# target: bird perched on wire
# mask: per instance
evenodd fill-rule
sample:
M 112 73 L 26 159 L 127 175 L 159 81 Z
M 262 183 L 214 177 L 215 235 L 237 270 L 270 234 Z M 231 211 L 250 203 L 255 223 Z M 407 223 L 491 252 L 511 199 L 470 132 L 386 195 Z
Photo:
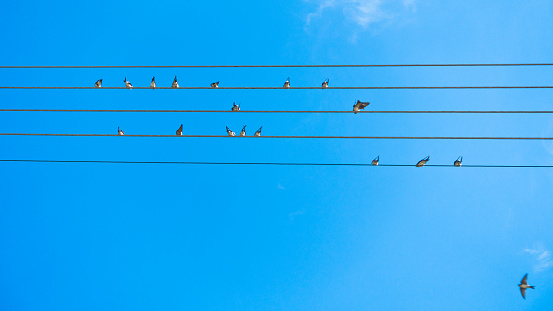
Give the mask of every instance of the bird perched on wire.
M 102 79 L 100 79 L 95 82 L 95 86 L 96 88 L 100 88 L 102 85 Z
M 425 165 L 429 160 L 429 156 L 427 156 L 427 157 L 419 161 L 416 165 L 416 167 L 421 167 Z
M 535 286 L 531 286 L 527 284 L 527 275 L 529 274 L 525 274 L 525 275 L 521 281 L 522 282 L 518 285 L 519 287 L 523 298 L 525 299 L 525 292 L 527 288 L 535 289 Z
M 177 76 L 175 76 L 175 77 L 172 84 L 172 88 L 178 88 L 179 86 L 177 82 Z
M 211 87 L 214 88 L 218 88 L 219 81 L 213 83 L 211 83 Z
M 454 161 L 454 166 L 459 167 L 462 165 L 462 161 L 463 157 L 461 156 L 459 157 L 458 158 L 458 159 Z
M 235 132 L 234 132 L 230 129 L 229 129 L 227 125 L 226 130 L 228 135 L 231 136 L 235 136 Z
M 239 135 L 240 136 L 244 137 L 245 135 L 246 137 L 246 131 L 245 129 L 247 125 L 244 125 Z
M 121 136 L 125 135 L 124 131 L 122 130 L 118 127 L 118 135 Z
M 283 88 L 290 88 L 290 78 L 288 77 L 283 86 Z
M 353 110 L 354 114 L 357 114 L 362 108 L 363 110 L 371 103 L 369 102 L 361 102 L 359 99 L 356 104 L 353 105 Z
M 255 132 L 254 136 L 258 137 L 262 135 L 261 134 L 262 126 Z
M 132 89 L 133 87 L 131 83 L 129 82 L 131 81 L 127 81 L 126 78 L 126 76 L 124 80 L 125 86 L 127 88 Z
M 375 166 L 378 166 L 379 160 L 379 156 L 376 157 L 376 158 L 372 160 L 371 164 Z
M 322 84 L 322 87 L 323 89 L 328 87 L 329 81 L 328 77 Z
M 152 88 L 156 88 L 155 76 L 154 76 L 151 81 L 150 87 Z
M 238 105 L 235 104 L 235 102 L 233 102 L 233 106 L 231 111 L 235 112 L 240 111 L 240 104 Z
M 177 128 L 176 135 L 178 136 L 182 136 L 183 125 L 182 123 L 178 129 Z

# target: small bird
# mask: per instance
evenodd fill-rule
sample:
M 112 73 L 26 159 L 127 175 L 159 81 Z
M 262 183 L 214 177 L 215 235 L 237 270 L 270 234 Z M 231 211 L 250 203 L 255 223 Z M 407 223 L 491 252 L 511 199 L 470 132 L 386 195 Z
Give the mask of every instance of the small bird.
M 121 136 L 125 135 L 123 130 L 121 130 L 118 126 L 118 135 Z
M 177 82 L 177 77 L 176 75 L 172 84 L 172 88 L 178 88 L 179 86 Z
M 176 134 L 178 136 L 182 136 L 183 124 L 181 124 L 181 126 L 177 129 Z
M 235 132 L 234 132 L 228 128 L 228 127 L 227 125 L 226 130 L 228 135 L 231 136 L 235 136 Z
M 462 159 L 463 159 L 461 155 L 459 158 L 458 156 L 458 159 L 454 161 L 454 166 L 459 167 L 462 165 Z
M 421 167 L 425 165 L 427 161 L 428 163 L 429 159 L 429 156 L 427 156 L 427 157 L 419 161 L 416 165 L 416 167 Z
M 219 81 L 213 83 L 211 83 L 211 87 L 214 88 L 218 88 Z
M 254 136 L 258 137 L 262 136 L 261 135 L 262 126 L 255 132 Z
M 124 84 L 125 82 L 125 87 L 130 88 L 128 89 L 132 89 L 133 87 L 131 83 L 129 82 L 131 81 L 127 81 L 125 76 Z
M 244 137 L 245 135 L 246 137 L 246 130 L 245 132 L 246 125 L 244 125 L 239 135 L 240 136 Z
M 100 88 L 102 85 L 102 79 L 100 79 L 95 82 L 95 86 L 96 88 Z
M 238 105 L 235 104 L 235 102 L 233 102 L 233 106 L 231 111 L 235 112 L 240 111 L 240 104 Z
M 322 84 L 322 87 L 323 89 L 328 87 L 329 81 L 328 77 Z
M 155 76 L 154 76 L 151 81 L 150 87 L 155 89 L 156 87 Z
M 376 157 L 376 158 L 372 160 L 371 164 L 375 166 L 378 166 L 379 160 L 379 156 Z
M 523 298 L 525 299 L 525 290 L 528 288 L 534 289 L 535 287 L 536 286 L 531 286 L 527 284 L 527 275 L 529 274 L 525 274 L 525 275 L 521 281 L 522 282 L 518 285 L 520 288 L 521 293 Z
M 362 108 L 363 110 L 371 103 L 369 102 L 361 102 L 359 99 L 356 104 L 353 105 L 353 110 L 354 114 L 357 114 Z
M 290 78 L 288 77 L 283 86 L 285 88 L 290 88 Z

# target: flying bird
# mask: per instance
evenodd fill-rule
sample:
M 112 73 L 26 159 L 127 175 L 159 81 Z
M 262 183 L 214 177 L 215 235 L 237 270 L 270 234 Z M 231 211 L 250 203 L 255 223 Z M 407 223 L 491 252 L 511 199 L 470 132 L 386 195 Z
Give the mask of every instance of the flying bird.
M 363 110 L 371 103 L 369 102 L 361 102 L 359 99 L 356 104 L 353 105 L 353 110 L 354 114 L 357 114 L 362 108 Z
M 96 88 L 100 88 L 102 85 L 102 79 L 100 79 L 95 82 L 95 86 Z
M 124 135 L 124 131 L 122 130 L 118 127 L 118 134 L 119 136 L 123 136 Z
M 152 88 L 156 88 L 155 76 L 154 76 L 151 81 L 150 87 Z
M 527 284 L 527 275 L 529 274 L 525 274 L 525 275 L 521 281 L 522 282 L 518 285 L 519 287 L 523 298 L 525 299 L 525 292 L 527 288 L 535 289 L 535 286 L 531 286 Z
M 290 78 L 288 77 L 283 86 L 285 88 L 290 88 Z
M 240 136 L 246 136 L 246 132 L 245 129 L 247 125 L 244 125 L 239 135 Z
M 235 132 L 234 132 L 228 128 L 228 127 L 227 125 L 226 130 L 228 135 L 231 136 L 235 136 Z
M 261 136 L 261 134 L 262 126 L 255 132 L 254 136 L 258 136 L 257 137 Z
M 178 88 L 179 86 L 177 82 L 177 77 L 176 75 L 172 84 L 172 88 Z
M 328 87 L 329 81 L 328 77 L 322 84 L 322 87 L 323 89 Z
M 238 105 L 235 104 L 235 102 L 233 102 L 233 106 L 231 111 L 235 112 L 240 111 L 240 104 Z
M 416 167 L 421 167 L 425 165 L 429 160 L 429 156 L 427 156 L 427 157 L 419 161 L 416 165 Z
M 454 161 L 454 166 L 459 167 L 462 165 L 462 159 L 463 159 L 461 155 L 459 158 L 458 156 L 458 159 Z
M 219 81 L 217 82 L 211 83 L 211 87 L 214 88 L 218 88 Z
M 372 160 L 371 164 L 375 166 L 378 166 L 379 160 L 379 156 L 376 157 L 376 158 Z
M 132 83 L 131 85 L 130 81 L 127 81 L 125 76 L 124 84 L 125 82 L 125 87 L 131 89 L 133 88 Z
M 176 134 L 178 136 L 182 136 L 183 124 L 181 124 L 181 126 L 177 129 Z

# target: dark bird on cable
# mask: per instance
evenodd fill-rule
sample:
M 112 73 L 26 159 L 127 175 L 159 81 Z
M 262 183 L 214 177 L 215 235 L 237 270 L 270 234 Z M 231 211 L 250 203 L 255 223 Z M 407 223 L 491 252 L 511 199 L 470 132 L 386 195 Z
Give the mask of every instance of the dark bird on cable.
M 176 135 L 178 136 L 182 136 L 183 125 L 182 123 L 178 129 L 177 128 Z
M 121 136 L 125 135 L 124 131 L 122 130 L 118 127 L 118 135 Z
M 238 105 L 235 104 L 235 102 L 233 102 L 233 106 L 231 111 L 235 112 L 240 111 L 240 104 Z
M 214 88 L 218 88 L 219 81 L 217 82 L 211 83 L 211 87 Z
M 359 99 L 356 104 L 353 105 L 353 110 L 354 114 L 357 114 L 362 108 L 363 110 L 371 103 L 369 102 L 361 102 Z
M 372 160 L 371 164 L 375 166 L 378 166 L 379 160 L 379 156 L 376 157 L 376 158 Z
M 102 85 L 102 79 L 100 79 L 95 82 L 95 86 L 96 88 L 100 88 Z
M 288 77 L 283 86 L 285 88 L 290 88 L 290 78 Z
M 177 82 L 177 76 L 175 76 L 175 77 L 172 84 L 172 88 L 178 88 L 179 86 Z
M 235 132 L 234 132 L 228 128 L 228 127 L 227 125 L 226 130 L 228 135 L 231 136 L 235 136 Z
M 124 80 L 125 86 L 126 88 L 131 89 L 134 87 L 132 85 L 129 80 L 128 82 L 126 79 L 126 76 Z
M 328 77 L 322 84 L 322 87 L 323 89 L 328 87 L 329 81 Z
M 261 134 L 262 126 L 255 132 L 254 136 L 258 137 L 262 135 Z
M 154 89 L 156 88 L 155 76 L 154 76 L 151 81 L 150 87 Z
M 425 165 L 429 160 L 429 156 L 427 156 L 427 157 L 419 161 L 416 165 L 416 167 L 421 167 Z
M 244 137 L 245 135 L 246 137 L 246 131 L 245 129 L 247 125 L 244 125 L 239 135 L 240 136 Z
M 461 156 L 459 157 L 458 158 L 458 159 L 454 161 L 454 166 L 459 167 L 462 165 L 462 161 L 463 157 Z

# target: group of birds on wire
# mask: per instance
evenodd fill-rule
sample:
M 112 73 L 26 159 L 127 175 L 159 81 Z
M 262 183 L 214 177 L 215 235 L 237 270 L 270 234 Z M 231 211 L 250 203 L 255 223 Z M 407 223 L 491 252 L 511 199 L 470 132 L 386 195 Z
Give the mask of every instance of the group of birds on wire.
M 430 157 L 428 156 L 424 158 L 417 162 L 416 167 L 423 167 L 430 159 Z M 460 156 L 455 160 L 453 165 L 456 167 L 461 167 L 463 158 L 464 157 Z M 372 160 L 371 164 L 374 166 L 378 166 L 379 164 L 379 156 L 376 157 L 376 158 Z

